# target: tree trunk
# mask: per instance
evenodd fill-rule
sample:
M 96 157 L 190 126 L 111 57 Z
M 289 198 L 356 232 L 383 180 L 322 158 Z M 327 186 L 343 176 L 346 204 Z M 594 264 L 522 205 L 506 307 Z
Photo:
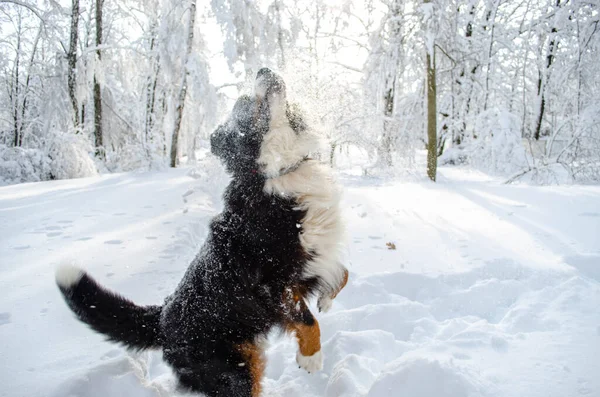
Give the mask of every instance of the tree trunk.
M 471 103 L 474 92 L 473 86 L 478 68 L 478 61 L 474 60 L 476 64 L 467 71 L 468 65 L 466 61 L 463 62 L 458 78 L 455 80 L 458 86 L 458 93 L 464 100 L 465 106 L 460 108 L 463 111 L 456 111 L 454 118 L 456 120 L 460 120 L 455 134 L 453 130 L 453 144 L 459 145 L 464 141 L 464 137 L 466 133 L 467 127 L 466 119 L 467 119 L 471 109 Z M 475 14 L 475 5 L 471 4 L 469 8 L 469 18 L 466 25 L 465 32 L 465 37 L 467 41 L 467 48 L 469 52 L 473 52 L 472 46 L 473 34 L 473 22 Z
M 188 26 L 188 38 L 187 47 L 184 59 L 183 68 L 183 72 L 176 110 L 176 118 L 172 136 L 171 149 L 171 160 L 170 165 L 173 169 L 177 166 L 178 154 L 178 144 L 181 125 L 187 89 L 187 76 L 189 72 L 188 65 L 187 66 L 193 45 L 194 29 L 196 9 L 196 0 L 190 0 L 190 14 Z
M 337 145 L 335 142 L 331 144 L 329 160 L 330 164 L 330 166 L 334 167 L 334 163 L 335 151 L 337 147 Z
M 79 128 L 79 109 L 76 92 L 77 70 L 76 72 L 78 32 L 79 8 L 79 0 L 72 0 L 71 27 L 69 49 L 67 55 L 68 69 L 67 78 L 69 95 L 73 109 L 74 120 L 74 126 L 76 130 Z
M 277 43 L 279 47 L 280 51 L 280 60 L 278 66 L 282 71 L 286 69 L 286 63 L 284 43 L 281 12 L 281 6 L 280 1 L 276 1 L 275 6 L 276 16 L 277 20 L 276 20 L 278 32 L 277 37 Z
M 435 45 L 434 38 L 426 36 L 426 70 L 427 82 L 426 86 L 427 98 L 427 134 L 428 138 L 427 147 L 427 175 L 432 181 L 436 182 L 437 164 L 437 108 L 436 97 L 437 93 L 435 61 Z M 434 34 L 431 31 L 431 25 L 426 26 L 426 33 Z M 431 0 L 424 0 L 424 4 L 431 3 Z
M 19 131 L 19 146 L 22 146 L 25 132 L 24 128 L 25 126 L 25 119 L 27 107 L 27 101 L 28 97 L 32 71 L 38 44 L 43 30 L 43 21 L 42 21 L 39 28 L 38 33 L 32 47 L 32 53 L 30 59 L 23 95 L 21 110 L 21 115 Z
M 94 129 L 96 152 L 96 156 L 102 159 L 105 157 L 105 153 L 103 145 L 102 116 L 102 104 L 101 87 L 96 75 L 94 77 Z M 100 47 L 102 44 L 102 14 L 103 0 L 96 0 L 96 50 L 97 62 L 101 63 L 101 52 Z M 96 66 L 96 71 L 99 66 Z
M 396 93 L 397 87 L 397 76 L 400 70 L 400 56 L 396 54 L 396 58 L 391 60 L 394 66 L 391 71 L 388 71 L 385 77 L 384 110 L 383 133 L 379 145 L 378 152 L 379 160 L 382 165 L 389 167 L 393 166 L 392 152 L 394 148 L 394 137 L 398 135 L 394 129 L 397 123 L 394 123 Z M 392 29 L 392 45 L 401 45 L 402 24 L 402 5 L 400 0 L 396 0 L 390 5 L 391 9 Z M 398 49 L 391 48 L 392 54 Z
M 437 107 L 436 98 L 437 92 L 435 62 L 435 54 L 430 54 L 428 53 L 426 57 L 427 67 L 427 133 L 428 137 L 427 152 L 427 174 L 430 179 L 435 182 L 436 181 L 437 163 Z
M 484 112 L 488 107 L 489 92 L 490 82 L 490 73 L 492 65 L 492 61 L 495 29 L 496 25 L 496 19 L 498 8 L 501 4 L 501 0 L 496 0 L 493 5 L 493 10 L 490 10 L 487 15 L 486 22 L 491 23 L 490 34 L 490 38 L 487 57 L 485 84 L 484 104 L 483 106 Z
M 14 147 L 21 146 L 20 129 L 19 112 L 20 84 L 19 80 L 20 70 L 21 44 L 21 37 L 22 33 L 21 24 L 21 18 L 19 13 L 19 16 L 17 30 L 17 43 L 15 63 L 13 71 L 13 78 L 11 84 L 13 84 L 11 92 L 13 110 L 12 108 L 13 116 L 14 142 Z
M 144 141 L 146 144 L 152 140 L 152 133 L 155 122 L 156 89 L 160 70 L 160 55 L 155 50 L 157 38 L 157 34 L 156 23 L 153 23 L 151 30 L 151 35 L 150 50 L 151 58 L 150 62 L 151 69 L 148 74 L 146 86 L 146 107 L 145 128 Z
M 537 117 L 534 132 L 534 139 L 539 140 L 541 133 L 541 129 L 546 106 L 545 89 L 546 84 L 549 79 L 551 67 L 554 61 L 554 56 L 558 43 L 556 36 L 558 30 L 555 26 L 551 28 L 550 39 L 546 60 L 546 64 L 545 71 L 539 73 L 538 84 L 538 96 L 540 99 L 540 106 Z M 556 0 L 556 7 L 558 10 L 561 6 L 561 0 Z

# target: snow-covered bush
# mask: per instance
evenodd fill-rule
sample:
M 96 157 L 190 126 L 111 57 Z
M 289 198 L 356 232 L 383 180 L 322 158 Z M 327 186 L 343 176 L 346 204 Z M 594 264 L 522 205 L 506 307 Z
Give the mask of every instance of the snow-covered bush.
M 518 117 L 502 109 L 491 109 L 481 113 L 476 119 L 475 128 L 475 132 L 477 135 L 468 151 L 469 162 L 475 167 L 489 172 L 501 174 L 509 174 L 520 171 L 527 166 L 526 152 L 522 142 Z
M 68 133 L 60 133 L 52 136 L 47 147 L 47 155 L 50 160 L 51 179 L 68 179 L 92 176 L 97 174 L 97 169 L 92 159 L 93 151 L 90 142 L 82 136 Z
M 568 141 L 567 145 L 557 155 L 557 162 L 564 166 L 568 171 L 573 180 L 586 183 L 600 181 L 600 106 L 589 106 L 582 114 L 579 121 L 576 132 Z
M 51 173 L 50 160 L 44 151 L 39 149 L 26 149 L 19 147 L 8 147 L 5 145 L 0 145 L 0 184 L 9 184 L 40 181 L 50 179 Z
M 476 118 L 472 138 L 460 146 L 449 149 L 440 157 L 440 164 L 468 164 L 475 168 L 494 174 L 507 175 L 513 174 L 522 170 L 528 168 L 527 153 L 522 143 L 519 121 L 518 117 L 505 110 L 496 108 L 484 111 Z
M 125 172 L 137 170 L 161 170 L 167 167 L 167 163 L 161 150 L 153 145 L 147 145 L 147 147 L 139 143 L 128 143 L 123 145 L 117 150 L 107 151 L 104 164 L 109 172 Z
M 10 184 L 28 182 L 34 182 L 57 179 L 68 179 L 92 176 L 97 174 L 96 166 L 91 156 L 92 150 L 91 145 L 83 136 L 66 133 L 62 134 L 52 134 L 44 146 L 39 148 L 8 147 L 0 144 L 0 184 Z

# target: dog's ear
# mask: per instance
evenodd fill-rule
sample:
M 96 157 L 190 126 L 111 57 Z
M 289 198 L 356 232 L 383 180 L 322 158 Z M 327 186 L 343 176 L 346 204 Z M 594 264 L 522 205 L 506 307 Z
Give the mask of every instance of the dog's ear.
M 239 125 L 245 125 L 252 122 L 253 117 L 254 118 L 256 110 L 254 101 L 249 95 L 243 95 L 239 97 L 234 106 L 230 117 L 230 121 L 235 123 Z
M 251 123 L 253 110 L 252 107 L 252 100 L 248 95 L 243 95 L 236 101 L 231 114 L 227 121 L 223 124 L 218 126 L 216 130 L 210 135 L 211 148 L 211 152 L 226 163 L 231 157 L 235 157 L 237 149 L 237 137 L 240 133 L 239 125 L 247 125 Z

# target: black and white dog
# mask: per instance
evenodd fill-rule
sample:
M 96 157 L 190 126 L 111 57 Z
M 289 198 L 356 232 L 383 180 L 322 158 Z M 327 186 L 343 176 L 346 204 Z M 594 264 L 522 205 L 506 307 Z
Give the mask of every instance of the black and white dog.
M 209 396 L 258 397 L 264 366 L 265 335 L 276 326 L 295 333 L 299 343 L 297 363 L 309 372 L 322 369 L 319 325 L 306 304 L 307 297 L 317 295 L 319 310 L 328 310 L 333 299 L 346 283 L 349 272 L 340 264 L 342 233 L 339 204 L 340 193 L 328 167 L 307 156 L 319 147 L 319 139 L 308 127 L 298 111 L 287 103 L 285 83 L 282 78 L 265 67 L 257 75 L 254 97 L 243 96 L 238 99 L 229 119 L 211 135 L 212 152 L 221 158 L 233 177 L 224 196 L 224 211 L 212 220 L 208 238 L 175 291 L 162 305 L 141 307 L 101 286 L 82 270 L 70 265 L 57 269 L 56 281 L 67 303 L 80 320 L 112 340 L 134 349 L 162 348 L 164 359 L 170 364 L 183 388 Z

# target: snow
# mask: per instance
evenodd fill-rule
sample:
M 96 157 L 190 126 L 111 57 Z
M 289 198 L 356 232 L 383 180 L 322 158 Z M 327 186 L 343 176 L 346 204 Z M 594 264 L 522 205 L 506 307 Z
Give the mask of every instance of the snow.
M 467 396 L 600 396 L 600 311 L 600 186 L 543 187 L 508 186 L 482 174 L 457 168 L 441 168 L 438 183 L 340 175 L 345 193 L 343 205 L 348 226 L 347 265 L 351 273 L 348 286 L 339 294 L 328 314 L 311 307 L 321 324 L 324 370 L 309 374 L 296 364 L 294 339 L 274 334 L 270 339 L 264 395 L 273 397 L 354 396 L 462 397 Z M 176 396 L 174 379 L 158 352 L 130 353 L 107 341 L 78 322 L 61 299 L 53 276 L 58 265 L 73 261 L 106 286 L 141 304 L 159 303 L 172 291 L 205 237 L 207 221 L 220 209 L 220 194 L 225 182 L 222 173 L 207 162 L 204 169 L 179 169 L 160 172 L 115 174 L 76 180 L 30 183 L 0 188 L 0 385 L 0 396 L 105 397 Z

